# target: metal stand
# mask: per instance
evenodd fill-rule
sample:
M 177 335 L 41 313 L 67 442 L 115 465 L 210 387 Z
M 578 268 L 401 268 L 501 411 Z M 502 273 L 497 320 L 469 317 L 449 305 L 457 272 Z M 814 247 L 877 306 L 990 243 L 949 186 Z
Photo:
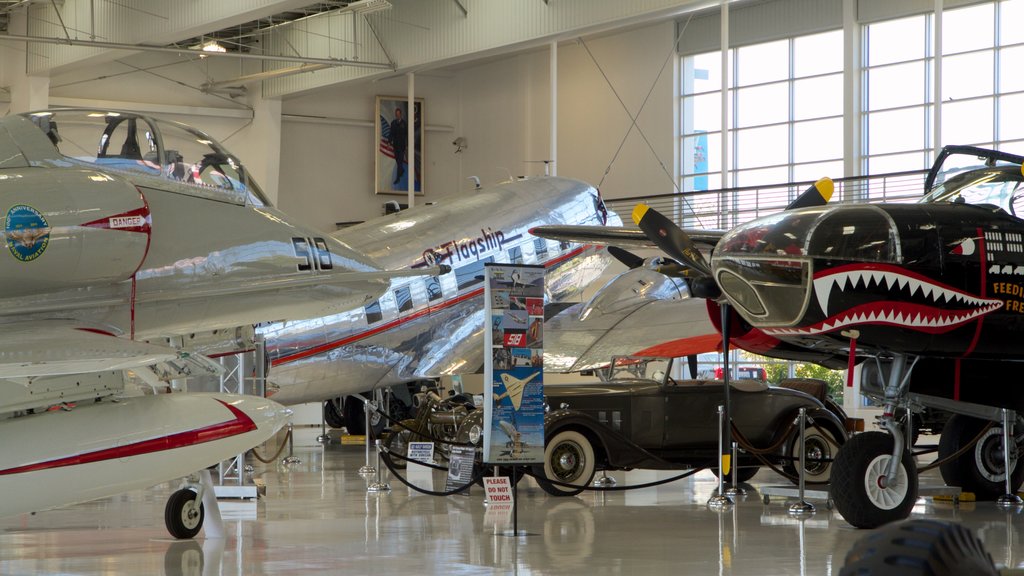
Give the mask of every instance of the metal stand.
M 1005 493 L 997 498 L 997 505 L 1001 508 L 1006 509 L 1020 507 L 1024 504 L 1024 500 L 1012 492 L 1011 481 L 1011 474 L 1013 466 L 1017 462 L 1011 462 L 1010 457 L 1011 428 L 1016 415 L 1011 416 L 1010 410 L 1003 408 L 1001 411 L 1002 417 L 1002 421 L 1005 488 Z
M 282 463 L 288 465 L 301 463 L 301 459 L 294 455 L 294 440 L 293 425 L 290 421 L 287 425 L 288 433 L 288 455 L 282 459 Z
M 392 488 L 386 483 L 381 481 L 380 466 L 380 452 L 382 448 L 381 440 L 377 439 L 375 442 L 377 450 L 376 480 L 368 485 L 367 491 L 371 493 L 376 493 L 389 492 Z
M 366 399 L 362 399 L 364 406 L 364 419 L 366 423 L 365 438 L 365 465 L 358 470 L 359 474 L 364 475 L 376 474 L 379 470 L 370 464 L 370 457 L 371 435 L 368 433 L 370 429 L 370 401 Z
M 738 470 L 737 472 L 738 460 L 737 456 L 738 448 L 738 444 L 734 441 L 731 446 L 732 472 L 731 476 L 732 476 L 731 486 L 725 490 L 725 494 L 731 497 L 746 496 L 746 491 L 738 486 Z
M 615 486 L 618 482 L 613 478 L 608 476 L 606 471 L 602 469 L 602 476 L 596 479 L 592 482 L 592 486 L 602 488 Z
M 733 506 L 734 502 L 731 498 L 724 493 L 724 473 L 722 465 L 723 440 L 724 408 L 723 404 L 718 406 L 719 434 L 718 446 L 719 464 L 719 475 L 718 473 L 719 485 L 717 490 L 707 502 L 708 508 L 717 511 L 721 511 Z
M 798 501 L 790 506 L 788 512 L 790 516 L 801 518 L 809 517 L 815 513 L 815 507 L 805 500 L 805 488 L 806 460 L 805 440 L 806 408 L 802 406 L 799 410 L 799 463 L 798 475 L 799 481 L 799 492 Z
M 257 485 L 246 482 L 246 472 L 245 457 L 244 453 L 225 461 L 218 463 L 218 471 L 219 485 L 213 485 L 213 492 L 217 498 L 257 499 L 258 495 Z M 224 370 L 219 379 L 219 391 L 223 393 L 236 394 L 245 394 L 245 375 L 246 371 L 245 352 L 224 356 L 219 359 L 220 363 Z M 264 375 L 260 369 L 263 365 L 262 358 L 262 340 L 257 340 L 256 345 L 256 366 L 258 370 L 256 374 L 253 393 L 263 396 Z

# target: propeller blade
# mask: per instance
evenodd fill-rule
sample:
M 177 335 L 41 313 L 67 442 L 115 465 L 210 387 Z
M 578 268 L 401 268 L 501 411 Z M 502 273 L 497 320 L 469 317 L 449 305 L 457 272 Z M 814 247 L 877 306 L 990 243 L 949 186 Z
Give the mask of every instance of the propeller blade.
M 697 272 L 700 276 L 711 277 L 710 267 L 689 236 L 669 219 L 655 210 L 644 204 L 639 204 L 634 210 L 632 216 L 633 220 L 652 242 L 668 255 Z
M 697 355 L 688 355 L 687 357 L 690 376 L 691 379 L 696 379 L 698 375 L 698 359 Z
M 637 255 L 616 246 L 608 246 L 607 250 L 610 255 L 630 269 L 638 268 L 644 264 L 644 259 Z
M 824 205 L 828 203 L 834 191 L 834 183 L 830 178 L 826 177 L 819 180 L 812 185 L 786 207 L 786 210 Z

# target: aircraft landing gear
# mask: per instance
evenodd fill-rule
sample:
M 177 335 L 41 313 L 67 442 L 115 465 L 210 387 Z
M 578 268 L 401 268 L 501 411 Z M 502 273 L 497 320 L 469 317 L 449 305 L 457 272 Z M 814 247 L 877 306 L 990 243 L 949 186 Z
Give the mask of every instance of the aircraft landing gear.
M 205 512 L 200 494 L 190 488 L 182 488 L 172 494 L 165 505 L 165 524 L 168 531 L 175 539 L 190 539 L 196 536 L 202 527 L 205 516 Z
M 915 464 L 906 446 L 905 437 L 895 416 L 898 407 L 906 402 L 909 386 L 910 374 L 917 359 L 907 368 L 906 355 L 896 354 L 893 358 L 887 382 L 884 389 L 884 410 L 879 422 L 888 433 L 866 432 L 854 436 L 840 448 L 831 471 L 831 495 L 837 509 L 846 521 L 858 528 L 871 528 L 908 517 L 918 495 L 918 478 Z

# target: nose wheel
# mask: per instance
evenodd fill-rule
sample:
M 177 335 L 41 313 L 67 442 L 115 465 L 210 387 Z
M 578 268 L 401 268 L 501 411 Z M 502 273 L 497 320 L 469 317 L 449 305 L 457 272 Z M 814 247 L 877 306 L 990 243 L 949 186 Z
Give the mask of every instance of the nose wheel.
M 911 455 L 905 449 L 902 454 L 895 479 L 891 480 L 886 476 L 893 452 L 893 437 L 883 432 L 865 432 L 853 436 L 839 451 L 833 464 L 831 489 L 836 508 L 847 522 L 858 528 L 873 528 L 908 517 L 918 495 L 918 478 Z
M 168 531 L 175 539 L 190 539 L 196 536 L 202 527 L 205 515 L 204 507 L 196 492 L 186 487 L 173 493 L 165 505 L 165 524 Z

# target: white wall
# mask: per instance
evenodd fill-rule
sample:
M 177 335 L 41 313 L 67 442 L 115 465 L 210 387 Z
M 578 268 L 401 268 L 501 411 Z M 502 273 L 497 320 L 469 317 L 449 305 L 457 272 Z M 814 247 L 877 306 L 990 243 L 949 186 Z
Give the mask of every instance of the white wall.
M 598 68 L 580 43 L 564 43 L 559 46 L 558 175 L 599 183 L 624 137 L 626 142 L 601 188 L 606 198 L 673 192 L 673 173 L 674 59 L 665 62 L 673 48 L 675 29 L 672 21 L 658 24 L 586 40 L 588 47 L 633 115 L 637 113 L 644 99 L 651 95 L 637 122 L 654 149 L 653 153 L 635 129 L 626 137 L 631 120 Z M 426 201 L 440 192 L 472 189 L 467 177 L 477 175 L 487 185 L 514 176 L 543 174 L 542 160 L 549 159 L 549 51 L 542 50 L 463 67 L 450 72 L 417 74 L 416 93 L 426 103 Z M 374 111 L 375 95 L 406 95 L 405 75 L 388 80 L 318 92 L 285 101 L 283 105 L 279 206 L 289 214 L 330 231 L 336 222 L 368 219 L 381 214 L 381 203 L 392 198 L 404 202 L 404 196 L 378 196 L 373 193 Z M 345 124 L 325 122 L 319 124 L 289 120 L 287 115 L 312 115 L 349 120 Z M 467 139 L 468 148 L 458 155 L 450 142 L 459 135 Z

